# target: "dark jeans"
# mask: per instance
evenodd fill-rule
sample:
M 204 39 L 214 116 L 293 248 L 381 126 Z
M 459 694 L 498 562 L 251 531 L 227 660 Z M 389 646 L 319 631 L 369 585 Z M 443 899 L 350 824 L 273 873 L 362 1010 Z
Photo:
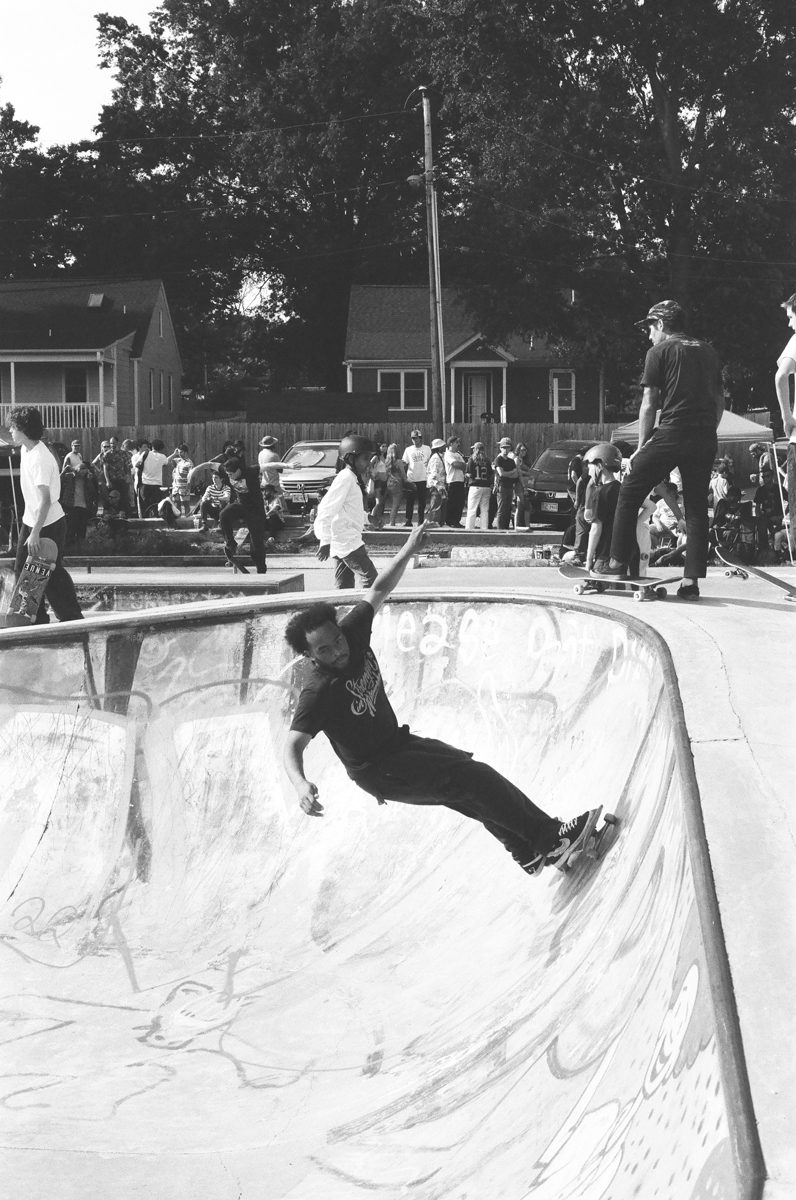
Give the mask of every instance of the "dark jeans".
M 207 522 L 217 520 L 221 511 L 219 506 L 208 500 L 203 500 L 200 504 L 200 515 L 203 521 Z
M 237 548 L 234 536 L 235 529 L 241 525 L 247 525 L 249 532 L 249 540 L 252 558 L 255 563 L 257 573 L 266 573 L 265 530 L 264 517 L 237 502 L 233 502 L 221 509 L 219 516 L 219 524 L 224 536 L 227 550 L 234 554 Z
M 49 538 L 55 543 L 58 549 L 56 564 L 46 588 L 45 596 L 59 621 L 82 619 L 83 615 L 77 597 L 73 581 L 63 564 L 62 554 L 66 538 L 67 526 L 66 518 L 62 517 L 58 521 L 42 528 L 40 536 Z M 31 528 L 23 523 L 21 529 L 17 546 L 14 572 L 15 578 L 19 577 L 27 558 L 27 544 Z M 49 617 L 43 600 L 39 607 L 35 624 L 49 624 Z
M 509 486 L 499 485 L 497 496 L 497 528 L 503 530 L 508 530 L 510 525 L 514 496 L 514 483 L 512 480 Z
M 463 481 L 453 482 L 448 484 L 448 493 L 446 511 L 446 522 L 448 526 L 456 526 L 461 524 L 462 515 L 465 501 L 465 486 Z
M 424 519 L 427 493 L 427 485 L 425 481 L 414 484 L 416 491 L 407 495 L 406 508 L 406 521 L 411 524 L 412 523 L 415 501 L 417 502 L 418 524 L 422 523 Z
M 684 578 L 700 578 L 706 575 L 708 551 L 708 491 L 712 466 L 717 452 L 717 442 L 714 430 L 679 430 L 663 427 L 656 430 L 634 458 L 631 472 L 622 480 L 614 521 L 610 553 L 611 559 L 625 566 L 631 563 L 636 547 L 635 531 L 639 508 L 646 495 L 677 466 L 682 478 L 687 537 Z
M 370 558 L 364 545 L 344 557 L 332 557 L 335 570 L 335 588 L 342 590 L 354 588 L 358 577 L 362 588 L 369 588 L 374 583 L 378 573 L 374 564 Z
M 388 800 L 419 805 L 441 805 L 480 822 L 522 864 L 529 862 L 535 854 L 548 852 L 558 840 L 559 821 L 537 808 L 527 796 L 490 766 L 473 759 L 471 754 L 437 740 L 420 737 L 406 732 L 400 748 L 384 756 L 380 761 L 349 770 L 349 775 L 361 788 L 381 801 Z
M 67 525 L 67 533 L 66 544 L 83 539 L 87 531 L 88 521 L 88 509 L 84 506 L 74 506 L 69 508 L 65 508 Z

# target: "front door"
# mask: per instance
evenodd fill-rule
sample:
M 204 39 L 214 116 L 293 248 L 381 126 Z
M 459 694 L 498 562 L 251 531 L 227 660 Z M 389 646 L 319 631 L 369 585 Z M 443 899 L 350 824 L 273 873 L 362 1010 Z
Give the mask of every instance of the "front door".
M 457 400 L 457 406 L 458 411 L 455 415 L 455 421 L 465 424 L 474 424 L 479 422 L 483 412 L 491 413 L 491 376 L 485 373 L 464 372 L 462 380 L 462 391 L 461 398 Z

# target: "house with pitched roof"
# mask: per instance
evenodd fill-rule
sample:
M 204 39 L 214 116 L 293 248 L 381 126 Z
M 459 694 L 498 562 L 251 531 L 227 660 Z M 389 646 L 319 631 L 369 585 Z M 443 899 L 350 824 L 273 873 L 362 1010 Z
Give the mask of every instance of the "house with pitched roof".
M 145 424 L 167 424 L 180 420 L 182 363 L 166 296 L 161 280 L 66 279 L 60 280 L 16 280 L 0 283 L 0 424 L 5 424 L 10 407 L 31 404 L 42 410 L 46 428 L 90 428 Z
M 600 420 L 599 373 L 595 365 L 580 363 L 555 353 L 543 338 L 513 336 L 497 346 L 482 335 L 455 288 L 442 288 L 445 377 L 445 420 L 451 424 L 476 424 L 481 421 L 544 423 L 556 419 L 570 423 L 593 422 Z M 354 285 L 351 290 L 345 356 L 348 392 L 385 396 L 391 418 L 421 421 L 431 415 L 431 350 L 428 288 L 410 285 Z

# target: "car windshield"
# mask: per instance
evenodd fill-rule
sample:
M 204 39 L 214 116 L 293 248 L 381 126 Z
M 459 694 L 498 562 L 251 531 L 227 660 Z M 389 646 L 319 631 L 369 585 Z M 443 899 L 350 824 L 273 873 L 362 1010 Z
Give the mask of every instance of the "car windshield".
M 576 451 L 571 448 L 548 448 L 539 457 L 534 464 L 535 469 L 548 473 L 562 473 L 566 475 L 568 464 L 575 455 Z
M 284 462 L 292 468 L 323 467 L 335 468 L 338 454 L 336 444 L 333 446 L 299 446 L 291 448 L 285 456 Z

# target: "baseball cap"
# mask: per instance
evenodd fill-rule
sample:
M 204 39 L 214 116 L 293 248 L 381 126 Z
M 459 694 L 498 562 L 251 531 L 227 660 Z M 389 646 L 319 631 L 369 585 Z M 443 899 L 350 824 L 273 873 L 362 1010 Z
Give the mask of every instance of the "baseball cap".
M 511 448 L 513 444 L 510 438 L 505 437 L 500 439 L 499 444 L 500 448 L 506 446 Z
M 652 305 L 645 318 L 634 323 L 636 328 L 646 330 L 649 325 L 659 320 L 663 320 L 666 324 L 681 328 L 685 318 L 684 308 L 676 301 L 670 300 L 665 300 Z
M 413 429 L 411 432 L 410 437 L 421 437 L 422 439 L 422 434 L 420 430 L 418 429 Z

